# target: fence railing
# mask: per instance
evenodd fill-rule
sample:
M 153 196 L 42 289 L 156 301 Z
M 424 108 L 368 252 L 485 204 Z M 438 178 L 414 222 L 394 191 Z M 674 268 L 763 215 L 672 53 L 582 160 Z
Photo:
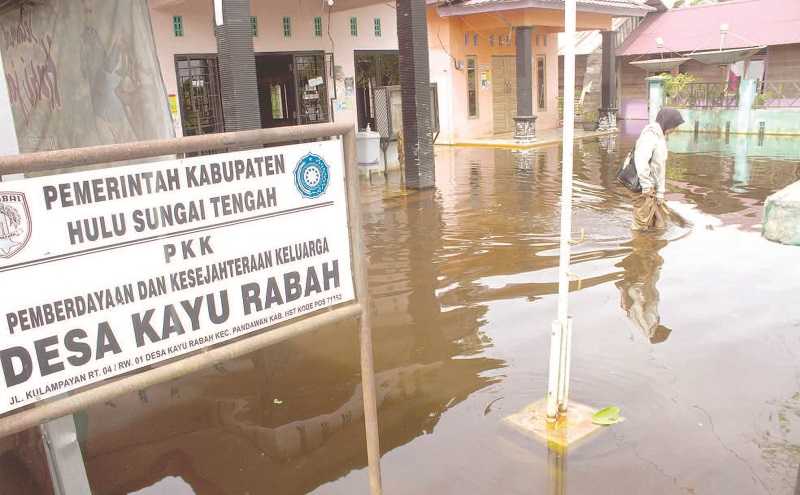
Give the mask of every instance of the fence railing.
M 711 83 L 702 82 L 698 83 L 690 83 L 678 90 L 672 95 L 666 97 L 667 106 L 682 108 L 734 108 L 738 107 L 739 99 L 738 91 L 730 89 L 726 83 Z
M 754 107 L 761 108 L 800 108 L 800 81 L 764 81 L 760 83 L 754 103 Z
M 737 108 L 739 104 L 739 89 L 731 89 L 727 83 L 716 83 L 696 82 L 688 84 L 673 94 L 666 97 L 666 105 L 681 108 Z M 800 108 L 800 80 L 793 81 L 763 81 L 759 82 L 753 105 L 756 108 Z

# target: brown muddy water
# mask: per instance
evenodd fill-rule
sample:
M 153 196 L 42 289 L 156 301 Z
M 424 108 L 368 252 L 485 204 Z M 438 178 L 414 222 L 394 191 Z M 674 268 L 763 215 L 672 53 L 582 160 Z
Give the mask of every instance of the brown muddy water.
M 618 405 L 627 420 L 590 437 L 561 456 L 508 428 L 502 419 L 545 395 L 550 322 L 555 316 L 558 253 L 559 147 L 537 149 L 524 164 L 508 150 L 437 148 L 437 190 L 403 194 L 397 177 L 362 185 L 372 299 L 384 486 L 386 494 L 800 494 L 800 248 L 776 245 L 759 237 L 764 197 L 800 177 L 798 141 L 725 142 L 715 137 L 680 135 L 671 142 L 668 203 L 692 224 L 657 237 L 630 233 L 630 197 L 612 179 L 621 156 L 630 146 L 630 137 L 608 137 L 576 144 L 574 235 L 584 240 L 573 248 L 574 283 L 569 306 L 574 322 L 571 398 L 595 407 Z M 349 324 L 329 328 L 186 378 L 94 407 L 77 416 L 88 473 L 95 494 L 359 494 L 368 492 L 356 328 Z

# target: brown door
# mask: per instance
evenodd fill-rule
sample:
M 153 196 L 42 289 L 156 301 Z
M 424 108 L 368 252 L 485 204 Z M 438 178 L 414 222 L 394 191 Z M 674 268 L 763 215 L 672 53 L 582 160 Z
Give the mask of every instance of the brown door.
M 493 98 L 493 129 L 496 134 L 512 132 L 513 128 L 513 117 L 516 113 L 516 65 L 515 57 L 511 56 L 495 56 L 492 60 Z

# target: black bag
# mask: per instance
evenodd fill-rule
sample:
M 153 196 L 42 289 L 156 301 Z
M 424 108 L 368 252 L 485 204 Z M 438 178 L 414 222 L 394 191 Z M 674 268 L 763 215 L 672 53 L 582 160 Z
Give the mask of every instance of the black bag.
M 632 192 L 640 193 L 642 190 L 635 164 L 635 146 L 628 154 L 623 162 L 617 175 L 617 180 Z

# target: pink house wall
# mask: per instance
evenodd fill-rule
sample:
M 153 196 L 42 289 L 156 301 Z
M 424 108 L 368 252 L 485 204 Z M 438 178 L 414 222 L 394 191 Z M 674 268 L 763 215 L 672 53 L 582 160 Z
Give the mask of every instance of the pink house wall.
M 333 12 L 330 16 L 330 38 L 328 31 L 328 15 L 321 2 L 301 2 L 265 1 L 254 0 L 251 4 L 251 14 L 257 17 L 259 35 L 253 38 L 255 52 L 325 51 L 334 53 L 335 65 L 341 67 L 342 78 L 336 81 L 339 105 L 334 106 L 334 118 L 336 122 L 356 121 L 355 95 L 346 95 L 344 79 L 355 76 L 354 50 L 397 50 L 396 13 L 394 8 L 384 3 L 353 9 Z M 178 94 L 174 58 L 176 54 L 211 54 L 217 52 L 216 40 L 213 30 L 212 2 L 188 0 L 168 7 L 156 9 L 151 8 L 151 16 L 161 68 L 168 94 Z M 183 17 L 184 37 L 175 37 L 173 31 L 173 17 L 178 15 Z M 288 15 L 292 20 L 292 37 L 283 37 L 282 18 Z M 313 20 L 317 15 L 323 18 L 323 32 L 321 37 L 314 36 Z M 350 17 L 358 17 L 358 37 L 350 36 Z M 374 18 L 381 18 L 381 37 L 374 36 Z M 182 134 L 178 114 L 176 125 L 177 136 Z

